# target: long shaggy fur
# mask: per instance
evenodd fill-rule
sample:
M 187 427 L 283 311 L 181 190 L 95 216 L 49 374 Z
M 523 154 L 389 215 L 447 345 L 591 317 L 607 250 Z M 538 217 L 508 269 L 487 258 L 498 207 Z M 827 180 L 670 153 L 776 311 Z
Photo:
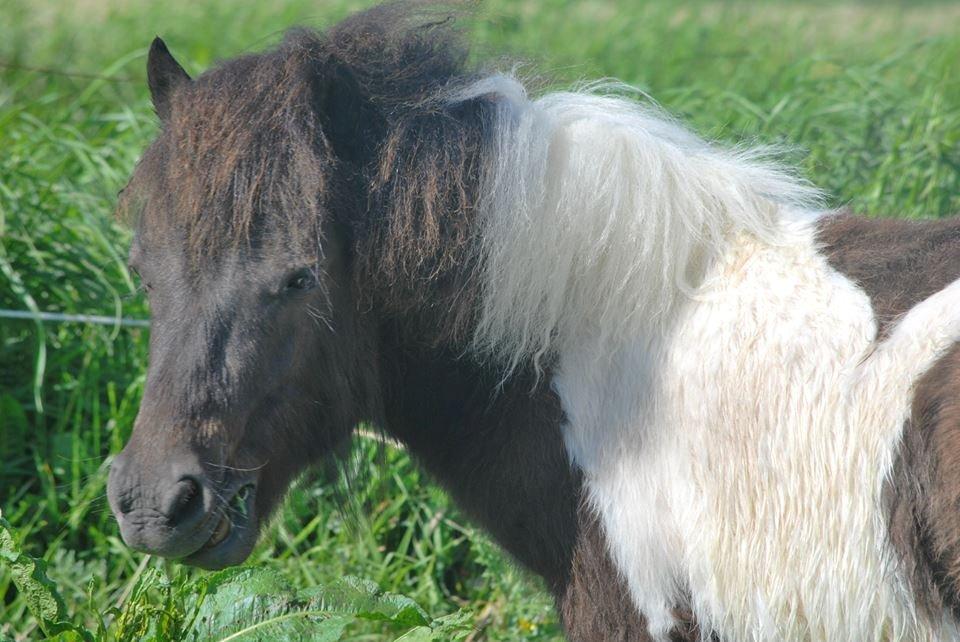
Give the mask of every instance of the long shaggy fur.
M 915 308 L 879 343 L 869 300 L 859 288 L 829 267 L 815 243 L 818 192 L 764 160 L 764 152 L 716 150 L 655 111 L 625 100 L 588 91 L 550 94 L 530 101 L 516 80 L 498 75 L 478 82 L 462 96 L 496 95 L 497 117 L 481 185 L 478 260 L 482 292 L 474 348 L 500 361 L 507 372 L 527 361 L 555 363 L 554 384 L 566 414 L 565 441 L 573 461 L 584 470 L 587 488 L 609 536 L 614 557 L 655 639 L 665 639 L 676 625 L 673 607 L 689 594 L 697 623 L 725 639 L 934 640 L 957 635 L 953 624 L 927 621 L 916 609 L 887 537 L 882 508 L 883 483 L 890 473 L 917 378 L 960 337 L 960 285 L 951 286 Z
M 654 109 L 609 93 L 620 86 L 601 85 L 576 92 L 554 93 L 529 101 L 520 83 L 502 75 L 475 84 L 472 92 L 498 94 L 498 116 L 481 195 L 484 298 L 475 340 L 478 347 L 506 358 L 512 367 L 529 356 L 536 360 L 574 345 L 584 336 L 601 332 L 604 345 L 669 324 L 680 294 L 697 288 L 709 263 L 723 253 L 731 232 L 744 231 L 776 244 L 788 222 L 779 212 L 805 210 L 817 202 L 818 192 L 766 160 L 766 150 L 716 150 Z M 600 362 L 610 355 L 597 353 Z

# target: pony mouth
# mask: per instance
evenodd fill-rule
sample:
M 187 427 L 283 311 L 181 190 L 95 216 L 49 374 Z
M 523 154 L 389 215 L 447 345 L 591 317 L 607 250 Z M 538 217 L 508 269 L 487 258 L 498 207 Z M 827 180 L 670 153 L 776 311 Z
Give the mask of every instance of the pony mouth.
M 208 537 L 198 550 L 180 560 L 184 564 L 214 570 L 242 562 L 247 557 L 255 542 L 256 520 L 254 512 L 256 485 L 251 482 L 240 486 L 219 509 L 216 518 L 209 520 L 212 526 Z
M 232 522 L 225 512 L 221 512 L 221 518 L 207 542 L 202 546 L 200 550 L 210 549 L 215 547 L 227 538 L 232 530 Z

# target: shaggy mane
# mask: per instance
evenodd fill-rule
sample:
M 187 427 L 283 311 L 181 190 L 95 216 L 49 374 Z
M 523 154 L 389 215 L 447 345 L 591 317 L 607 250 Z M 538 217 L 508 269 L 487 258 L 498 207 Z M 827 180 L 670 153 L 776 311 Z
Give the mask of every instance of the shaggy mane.
M 318 252 L 327 219 L 337 220 L 350 232 L 359 290 L 386 313 L 433 326 L 435 341 L 471 342 L 478 354 L 494 355 L 511 367 L 556 353 L 556 341 L 570 341 L 591 328 L 611 337 L 620 336 L 630 324 L 666 319 L 679 293 L 691 290 L 723 240 L 737 230 L 774 241 L 795 214 L 818 206 L 817 192 L 768 160 L 765 150 L 718 150 L 654 109 L 613 94 L 621 87 L 603 85 L 529 99 L 521 82 L 508 75 L 478 73 L 467 65 L 468 50 L 453 20 L 458 12 L 426 3 L 395 3 L 362 12 L 321 33 L 300 29 L 289 32 L 277 49 L 226 61 L 178 91 L 162 135 L 141 161 L 131 190 L 178 231 L 198 258 L 243 242 L 254 244 L 271 229 L 293 237 L 294 250 Z
M 507 75 L 482 79 L 471 91 L 500 95 L 493 149 L 488 157 L 481 189 L 481 239 L 482 305 L 474 345 L 479 351 L 497 356 L 512 369 L 529 358 L 535 362 L 591 337 L 607 347 L 596 359 L 608 358 L 624 337 L 646 337 L 667 327 L 684 295 L 693 295 L 711 262 L 723 253 L 726 242 L 744 233 L 774 244 L 783 243 L 798 225 L 816 216 L 821 204 L 820 192 L 771 160 L 772 149 L 719 149 L 704 141 L 655 108 L 617 95 L 631 88 L 614 84 L 589 86 L 579 91 L 550 93 L 531 101 L 520 83 Z

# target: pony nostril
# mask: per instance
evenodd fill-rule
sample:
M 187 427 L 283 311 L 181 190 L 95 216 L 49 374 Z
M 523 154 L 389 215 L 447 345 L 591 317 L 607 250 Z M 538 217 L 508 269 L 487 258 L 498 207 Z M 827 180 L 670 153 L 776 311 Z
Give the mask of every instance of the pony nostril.
M 131 499 L 127 496 L 123 496 L 118 500 L 117 507 L 118 511 L 121 515 L 125 515 L 131 511 L 133 507 L 133 503 Z
M 178 507 L 183 508 L 190 504 L 190 503 L 199 493 L 199 489 L 196 483 L 192 479 L 181 482 L 184 486 L 179 498 L 178 499 Z
M 177 482 L 170 494 L 166 506 L 165 514 L 171 523 L 181 523 L 200 516 L 203 512 L 203 496 L 202 487 L 198 480 L 191 476 L 186 476 Z

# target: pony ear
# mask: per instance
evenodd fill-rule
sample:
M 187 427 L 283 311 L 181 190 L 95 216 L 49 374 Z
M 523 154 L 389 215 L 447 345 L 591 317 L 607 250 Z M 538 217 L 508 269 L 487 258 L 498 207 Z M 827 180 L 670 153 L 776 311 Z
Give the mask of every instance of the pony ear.
M 161 121 L 167 121 L 170 111 L 170 98 L 175 87 L 181 84 L 190 82 L 190 77 L 173 57 L 162 39 L 156 37 L 153 41 L 149 50 L 147 65 L 147 78 L 154 108 Z

